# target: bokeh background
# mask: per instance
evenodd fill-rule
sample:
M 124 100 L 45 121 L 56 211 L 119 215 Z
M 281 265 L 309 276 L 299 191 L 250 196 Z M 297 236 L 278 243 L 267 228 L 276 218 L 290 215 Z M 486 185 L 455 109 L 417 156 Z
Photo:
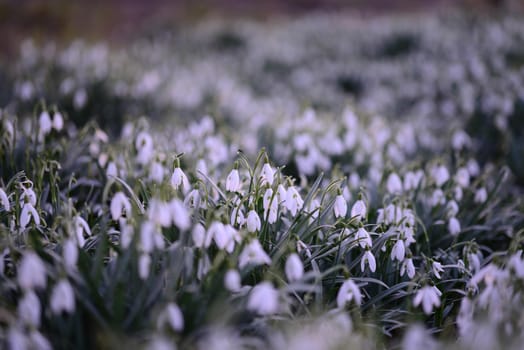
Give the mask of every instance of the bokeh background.
M 377 16 L 391 14 L 404 14 L 442 12 L 453 10 L 464 10 L 468 12 L 476 12 L 489 16 L 497 16 L 497 13 L 523 11 L 523 1 L 519 0 L 339 0 L 273 0 L 255 1 L 233 0 L 205 0 L 201 1 L 181 0 L 174 1 L 162 0 L 111 0 L 83 0 L 79 1 L 59 0 L 0 0 L 0 45 L 3 56 L 16 53 L 23 38 L 32 37 L 35 41 L 52 39 L 59 42 L 66 42 L 74 39 L 81 38 L 91 41 L 103 40 L 115 45 L 124 43 L 134 37 L 166 26 L 170 28 L 211 18 L 249 18 L 263 21 L 280 17 L 300 16 L 314 12 L 347 12 L 355 16 Z

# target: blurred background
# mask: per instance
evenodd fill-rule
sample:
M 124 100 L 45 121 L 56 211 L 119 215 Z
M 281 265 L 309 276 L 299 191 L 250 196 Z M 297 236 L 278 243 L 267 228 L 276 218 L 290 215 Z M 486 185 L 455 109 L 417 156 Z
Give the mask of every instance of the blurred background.
M 455 9 L 478 12 L 491 16 L 503 11 L 522 11 L 523 0 L 322 0 L 272 0 L 256 1 L 234 0 L 205 0 L 201 1 L 179 0 L 175 1 L 161 0 L 114 0 L 110 1 L 100 0 L 71 1 L 67 0 L 0 0 L 0 44 L 2 55 L 10 55 L 17 51 L 21 40 L 30 36 L 36 41 L 51 39 L 61 42 L 81 38 L 91 41 L 103 40 L 113 44 L 118 44 L 150 30 L 157 30 L 165 25 L 170 27 L 216 17 L 223 18 L 249 18 L 263 21 L 274 18 L 299 16 L 313 12 L 348 12 L 356 16 L 370 16 L 442 11 L 447 11 Z

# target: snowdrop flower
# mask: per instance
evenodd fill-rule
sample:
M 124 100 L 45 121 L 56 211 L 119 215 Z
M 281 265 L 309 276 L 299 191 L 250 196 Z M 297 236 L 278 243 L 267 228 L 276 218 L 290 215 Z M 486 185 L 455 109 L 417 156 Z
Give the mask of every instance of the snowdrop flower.
M 195 246 L 199 248 L 203 248 L 206 236 L 206 231 L 204 227 L 204 226 L 199 223 L 198 223 L 193 227 L 192 234 L 192 239 L 194 243 Z
M 30 290 L 26 291 L 23 297 L 20 301 L 18 305 L 17 311 L 19 319 L 25 324 L 38 328 L 40 326 L 41 310 L 41 306 L 40 301 L 34 291 Z
M 471 144 L 471 140 L 469 136 L 465 131 L 461 130 L 456 130 L 452 137 L 452 145 L 453 149 L 457 150 L 457 151 L 469 146 Z
M 298 254 L 294 253 L 289 256 L 287 260 L 286 259 L 285 270 L 286 276 L 289 282 L 293 282 L 302 278 L 304 273 L 304 267 L 302 262 Z
M 241 185 L 239 173 L 237 169 L 232 169 L 226 179 L 226 190 L 232 192 L 239 192 L 241 188 Z
M 28 187 L 30 188 L 23 188 L 22 193 L 20 199 L 20 203 L 24 204 L 27 203 L 31 204 L 34 208 L 36 206 L 37 198 L 36 199 L 36 194 L 32 188 L 32 187 Z M 31 185 L 32 186 L 32 182 Z
M 300 195 L 294 186 L 290 186 L 287 190 L 286 196 L 285 205 L 290 212 L 292 216 L 295 216 L 297 213 L 302 207 L 304 202 L 303 201 Z
M 461 201 L 463 197 L 463 191 L 461 187 L 459 186 L 455 186 L 453 190 L 453 196 L 456 201 Z
M 179 229 L 184 231 L 189 229 L 191 225 L 191 219 L 190 214 L 186 207 L 184 206 L 183 202 L 176 198 L 173 198 L 169 203 L 171 210 L 173 224 L 177 226 Z
M 353 205 L 351 209 L 351 213 L 350 214 L 352 218 L 354 217 L 359 221 L 363 220 L 366 218 L 367 214 L 367 208 L 365 203 L 363 200 L 359 199 Z
M 171 226 L 172 222 L 171 208 L 169 204 L 160 200 L 154 198 L 149 201 L 149 207 L 147 211 L 149 220 L 150 220 L 156 224 L 163 227 L 167 227 Z
M 188 194 L 184 200 L 184 205 L 189 208 L 195 209 L 200 207 L 201 200 L 200 199 L 200 194 L 199 190 L 195 189 L 192 189 Z
M 287 193 L 287 189 L 281 184 L 279 184 L 277 188 L 277 192 L 279 201 L 281 204 L 285 206 L 286 205 Z
M 230 223 L 234 226 L 237 225 L 240 227 L 244 225 L 245 223 L 245 218 L 244 213 L 241 207 L 237 206 L 238 207 L 234 207 L 231 213 Z
M 138 269 L 139 277 L 143 280 L 147 279 L 149 275 L 150 270 L 151 258 L 149 254 L 148 253 L 144 253 L 140 255 L 138 263 Z
M 184 327 L 184 321 L 183 314 L 178 305 L 172 302 L 166 306 L 166 307 L 160 315 L 157 321 L 157 328 L 163 328 L 167 324 L 173 331 L 178 332 L 182 331 Z
M 53 128 L 57 131 L 63 130 L 62 129 L 64 125 L 64 122 L 62 114 L 60 112 L 56 112 L 53 116 L 52 127 Z
M 398 239 L 394 246 L 393 246 L 391 254 L 391 260 L 395 260 L 396 259 L 400 262 L 404 261 L 405 255 L 405 245 L 403 240 L 402 239 Z
M 376 261 L 374 256 L 370 250 L 368 248 L 365 252 L 361 261 L 361 271 L 364 272 L 366 264 L 366 262 L 369 266 L 371 272 L 375 272 L 376 270 Z
M 446 208 L 446 212 L 449 217 L 454 217 L 458 214 L 459 210 L 459 209 L 458 205 L 455 200 L 451 200 L 447 203 Z
M 347 279 L 341 286 L 337 294 L 337 300 L 336 298 L 338 308 L 344 308 L 348 302 L 354 301 L 356 305 L 360 305 L 362 301 L 362 295 L 359 288 L 351 279 Z
M 48 340 L 39 332 L 36 330 L 30 330 L 29 336 L 28 338 L 32 349 L 45 350 L 52 350 L 52 347 Z
M 36 288 L 45 288 L 47 280 L 45 267 L 43 261 L 39 258 L 37 254 L 31 251 L 26 251 L 23 256 L 20 265 L 18 269 L 18 283 L 22 289 L 26 290 L 30 290 Z
M 274 185 L 273 184 L 274 178 L 274 171 L 270 165 L 269 163 L 265 163 L 263 166 L 261 173 L 262 184 L 266 184 L 266 183 L 270 186 Z
M 63 251 L 62 253 L 64 261 L 65 266 L 69 269 L 73 269 L 76 265 L 78 258 L 78 245 L 75 239 L 74 239 L 68 238 L 70 239 L 65 240 L 63 246 Z
M 423 326 L 417 324 L 409 327 L 406 332 L 402 341 L 402 350 L 418 350 L 422 349 L 427 350 L 435 350 L 439 348 L 437 343 L 432 337 L 429 331 Z
M 455 177 L 455 179 L 456 183 L 463 188 L 467 188 L 469 186 L 470 182 L 470 175 L 467 169 L 463 167 L 462 167 L 457 170 Z
M 180 188 L 185 192 L 189 191 L 190 187 L 190 185 L 187 177 L 180 167 L 176 166 L 171 177 L 171 184 L 176 191 Z
M 260 230 L 261 228 L 261 223 L 260 219 L 258 215 L 255 210 L 250 210 L 247 217 L 246 224 L 247 228 L 249 232 L 256 232 Z
M 404 260 L 401 266 L 400 273 L 401 278 L 407 271 L 407 275 L 411 280 L 415 275 L 415 269 L 412 258 L 408 258 Z
M 372 247 L 372 241 L 370 236 L 368 232 L 362 227 L 360 228 L 359 228 L 355 234 L 355 240 L 357 241 L 361 248 L 368 248 Z
M 118 175 L 118 169 L 115 163 L 116 162 L 111 162 L 107 165 L 106 174 L 109 177 L 117 177 Z
M 348 180 L 349 187 L 352 189 L 356 189 L 359 187 L 360 183 L 360 176 L 358 175 L 359 174 L 354 172 L 350 174 Z
M 42 137 L 46 135 L 51 131 L 52 127 L 52 121 L 50 116 L 48 112 L 44 111 L 40 114 L 39 119 L 39 133 L 40 137 Z
M 78 246 L 82 248 L 85 243 L 84 233 L 91 237 L 91 231 L 89 226 L 87 222 L 80 215 L 76 215 L 73 220 L 75 235 Z
M 10 204 L 9 199 L 5 191 L 1 188 L 0 189 L 0 202 L 2 205 L 5 211 L 8 212 L 10 211 Z
M 452 217 L 449 219 L 448 226 L 448 230 L 450 234 L 454 236 L 458 235 L 461 231 L 461 227 L 460 223 L 456 217 Z
M 346 216 L 347 210 L 347 203 L 345 199 L 342 195 L 338 194 L 336 197 L 333 209 L 334 209 L 335 218 L 344 217 Z
M 35 225 L 40 225 L 40 218 L 38 213 L 34 207 L 31 203 L 24 203 L 22 209 L 22 211 L 20 215 L 20 225 L 21 229 L 24 229 L 29 223 L 32 218 Z
M 259 265 L 264 264 L 271 265 L 271 259 L 267 253 L 266 253 L 258 240 L 254 238 L 249 244 L 245 246 L 239 257 L 239 268 L 241 269 L 251 264 L 254 265 Z
M 449 180 L 450 177 L 448 169 L 443 165 L 438 165 L 434 167 L 433 166 L 431 173 L 431 175 L 435 182 L 438 187 L 440 187 Z
M 218 221 L 213 221 L 209 227 L 208 231 L 207 236 L 213 238 L 218 248 L 222 250 L 226 248 L 226 247 L 233 238 L 230 233 L 230 231 L 226 230 L 224 224 Z
M 278 290 L 274 288 L 270 282 L 265 281 L 256 285 L 252 290 L 249 296 L 247 304 L 248 309 L 257 313 L 261 315 L 269 315 L 277 313 L 279 309 L 279 294 Z
M 147 132 L 143 131 L 138 133 L 135 141 L 135 146 L 138 152 L 137 157 L 137 162 L 143 165 L 148 163 L 153 156 L 154 152 L 154 145 L 152 137 Z
M 316 219 L 318 218 L 320 210 L 320 202 L 316 197 L 309 202 L 309 206 L 308 211 L 310 215 L 310 223 L 311 223 Z
M 140 235 L 140 247 L 142 251 L 148 253 L 154 250 L 155 244 L 155 240 L 154 238 L 157 234 L 157 230 L 154 223 L 150 221 L 144 221 L 141 226 Z
M 117 220 L 123 216 L 123 211 L 127 216 L 131 215 L 131 211 L 132 209 L 131 204 L 128 198 L 121 192 L 117 192 L 113 197 L 110 204 L 110 210 L 113 220 Z
M 150 180 L 157 183 L 162 183 L 164 179 L 165 170 L 162 164 L 156 161 L 155 161 L 151 163 L 149 170 L 149 180 Z
M 398 194 L 402 192 L 402 182 L 399 176 L 395 173 L 392 173 L 388 176 L 386 186 L 387 187 L 387 191 L 392 194 Z
M 404 179 L 404 189 L 407 191 L 417 189 L 423 180 L 424 174 L 421 170 L 419 170 L 415 172 L 409 171 L 405 174 Z
M 474 201 L 475 203 L 480 204 L 486 202 L 488 195 L 485 187 L 481 187 L 475 192 Z
M 416 307 L 421 304 L 423 309 L 424 313 L 428 315 L 433 311 L 433 307 L 440 307 L 440 297 L 442 294 L 439 289 L 434 286 L 424 286 L 423 288 L 419 289 L 414 299 L 413 304 Z
M 120 225 L 121 230 L 120 235 L 120 243 L 123 248 L 126 249 L 129 247 L 132 241 L 134 234 L 134 229 L 132 225 L 127 224 L 121 220 Z
M 7 333 L 7 340 L 8 348 L 12 350 L 24 350 L 28 349 L 30 345 L 28 340 L 22 328 L 18 326 L 11 325 Z
M 442 190 L 441 189 L 437 189 L 435 190 L 434 190 L 429 201 L 429 202 L 432 207 L 436 207 L 437 206 L 445 203 L 445 196 Z
M 236 269 L 231 269 L 226 272 L 226 273 L 224 277 L 224 285 L 226 289 L 232 292 L 235 292 L 240 290 L 241 286 L 241 277 L 239 273 Z
M 62 279 L 55 285 L 53 289 L 51 294 L 50 303 L 51 311 L 55 314 L 59 314 L 63 312 L 70 313 L 74 312 L 75 306 L 75 301 L 74 292 L 72 287 L 70 283 L 66 280 Z
M 442 263 L 436 262 L 438 261 L 433 261 L 432 266 L 432 271 L 436 278 L 441 279 L 441 277 L 440 273 L 444 272 L 444 270 L 441 264 Z

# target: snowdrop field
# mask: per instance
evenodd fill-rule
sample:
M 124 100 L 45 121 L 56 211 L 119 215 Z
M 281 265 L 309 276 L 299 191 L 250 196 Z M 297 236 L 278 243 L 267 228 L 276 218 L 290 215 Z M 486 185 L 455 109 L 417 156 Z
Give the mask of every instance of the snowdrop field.
M 148 33 L 121 47 L 79 40 L 64 44 L 22 41 L 16 59 L 0 65 L 0 349 L 308 349 L 522 349 L 524 320 L 524 35 L 524 20 L 515 15 L 479 19 L 468 14 L 382 17 L 365 20 L 345 15 L 323 14 L 270 22 L 209 20 L 195 25 Z

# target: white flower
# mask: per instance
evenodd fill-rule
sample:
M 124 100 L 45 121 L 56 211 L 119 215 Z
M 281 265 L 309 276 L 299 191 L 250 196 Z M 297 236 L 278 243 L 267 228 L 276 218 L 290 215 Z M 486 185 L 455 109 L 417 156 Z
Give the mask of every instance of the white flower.
M 120 242 L 121 246 L 125 249 L 128 248 L 132 241 L 134 234 L 134 229 L 132 225 L 127 224 L 123 222 L 120 222 L 121 231 L 120 234 Z
M 461 201 L 463 197 L 463 191 L 461 187 L 459 186 L 455 186 L 453 190 L 453 196 L 456 201 Z
M 236 269 L 231 269 L 226 272 L 226 273 L 224 277 L 224 282 L 225 288 L 232 292 L 235 292 L 241 289 L 241 277 L 239 273 Z
M 347 303 L 353 301 L 358 305 L 360 305 L 362 301 L 362 295 L 359 288 L 351 279 L 347 279 L 341 286 L 337 294 L 337 308 L 344 308 Z
M 79 247 L 83 247 L 83 246 L 85 242 L 84 233 L 88 235 L 89 236 L 91 236 L 91 231 L 89 226 L 87 222 L 80 215 L 76 215 L 73 220 L 76 240 Z
M 287 260 L 286 259 L 285 270 L 286 276 L 289 282 L 293 282 L 302 278 L 304 273 L 304 267 L 302 262 L 298 254 L 294 253 L 289 256 Z
M 192 189 L 187 195 L 184 200 L 184 205 L 188 208 L 190 208 L 195 209 L 200 207 L 201 203 L 200 194 L 199 190 L 195 189 Z
M 1 188 L 0 189 L 0 202 L 2 205 L 5 211 L 8 212 L 10 211 L 10 204 L 9 199 L 5 191 Z
M 343 217 L 345 217 L 347 212 L 347 203 L 345 199 L 342 195 L 337 195 L 335 201 L 333 209 L 334 209 L 334 213 L 336 218 Z
M 138 133 L 135 141 L 135 146 L 138 152 L 137 157 L 137 162 L 140 164 L 148 164 L 153 155 L 154 151 L 154 146 L 152 138 L 147 132 L 143 131 Z
M 283 184 L 279 184 L 277 188 L 277 191 L 279 203 L 285 206 L 286 199 L 287 197 L 287 190 L 284 186 Z
M 151 163 L 149 171 L 149 180 L 153 181 L 157 183 L 161 183 L 164 179 L 165 170 L 162 164 L 156 161 Z
M 140 235 L 140 246 L 143 252 L 150 252 L 154 249 L 155 245 L 155 240 L 154 238 L 157 230 L 154 223 L 150 221 L 144 221 L 141 226 Z
M 53 116 L 52 127 L 57 131 L 58 131 L 62 130 L 64 123 L 63 117 L 61 113 L 60 112 L 56 112 Z
M 424 174 L 422 170 L 419 170 L 415 172 L 409 171 L 405 174 L 404 179 L 404 188 L 406 191 L 413 190 L 417 189 L 423 180 Z
M 368 232 L 362 227 L 360 228 L 359 228 L 355 234 L 355 239 L 361 247 L 362 248 L 367 248 L 372 246 L 372 241 L 370 236 Z
M 24 296 L 19 302 L 17 310 L 18 316 L 21 321 L 27 325 L 33 326 L 37 328 L 40 326 L 41 310 L 41 306 L 40 301 L 34 291 L 30 290 L 25 292 Z
M 445 196 L 442 190 L 440 189 L 435 189 L 437 190 L 433 191 L 432 195 L 429 201 L 429 202 L 432 207 L 436 207 L 437 206 L 445 203 Z
M 366 250 L 361 261 L 361 271 L 364 272 L 366 264 L 366 262 L 369 266 L 371 272 L 375 272 L 376 270 L 376 261 L 374 256 L 370 250 Z
M 245 246 L 238 259 L 239 263 L 239 268 L 241 269 L 245 267 L 250 264 L 255 265 L 259 265 L 264 264 L 271 265 L 271 259 L 267 253 L 266 253 L 258 240 L 254 238 L 249 244 Z
M 469 186 L 470 182 L 470 175 L 468 171 L 465 167 L 462 167 L 457 170 L 457 172 L 455 176 L 455 180 L 457 184 L 463 188 L 467 188 Z
M 300 209 L 301 209 L 303 205 L 303 201 L 300 195 L 294 186 L 290 186 L 287 190 L 286 196 L 285 205 L 290 212 L 292 216 L 295 216 Z
M 351 217 L 355 217 L 359 221 L 366 219 L 367 213 L 367 208 L 365 203 L 363 200 L 359 199 L 353 205 L 351 209 L 351 214 L 350 212 Z
M 265 192 L 263 196 L 263 203 L 264 213 L 264 217 L 267 217 L 267 214 L 271 207 L 271 204 L 276 201 L 273 195 L 273 190 L 270 188 L 268 188 Z
M 392 173 L 388 176 L 386 186 L 387 187 L 387 191 L 392 194 L 397 194 L 402 192 L 402 182 L 399 176 L 395 173 Z
M 487 199 L 488 195 L 485 187 L 481 187 L 475 192 L 474 201 L 475 203 L 480 204 L 484 203 Z
M 402 276 L 407 272 L 408 277 L 411 279 L 415 276 L 415 269 L 412 258 L 408 258 L 404 260 L 401 266 L 400 275 L 401 276 Z
M 258 215 L 255 210 L 250 210 L 247 217 L 246 225 L 249 232 L 256 232 L 260 230 L 261 228 L 261 223 L 260 219 Z
M 180 167 L 176 167 L 173 172 L 172 176 L 171 177 L 171 184 L 176 191 L 180 186 L 184 192 L 184 193 L 190 190 L 190 185 L 187 177 Z
M 52 347 L 48 340 L 39 332 L 36 330 L 31 330 L 29 334 L 29 340 L 31 344 L 31 349 L 46 350 L 52 350 Z
M 438 261 L 433 261 L 432 266 L 432 270 L 434 275 L 439 279 L 441 279 L 441 277 L 440 273 L 445 271 L 444 270 L 442 267 L 441 263 L 437 262 Z
M 249 298 L 247 304 L 248 309 L 257 313 L 261 315 L 269 315 L 277 313 L 279 309 L 279 294 L 278 290 L 274 288 L 270 282 L 264 281 L 255 286 L 250 293 Z
M 452 145 L 455 150 L 460 150 L 464 148 L 465 147 L 469 147 L 470 143 L 471 145 L 471 140 L 469 136 L 465 131 L 461 130 L 456 130 L 452 137 Z
M 438 165 L 434 167 L 433 166 L 431 173 L 432 178 L 434 179 L 437 186 L 440 187 L 449 180 L 450 177 L 448 169 L 443 165 Z
M 241 185 L 239 173 L 237 169 L 233 169 L 229 174 L 226 179 L 226 190 L 232 192 L 239 192 L 241 188 Z
M 72 313 L 75 308 L 75 301 L 74 292 L 72 287 L 70 283 L 66 280 L 62 279 L 55 285 L 51 294 L 50 304 L 51 310 L 54 314 L 60 314 L 61 312 Z
M 130 216 L 132 208 L 129 199 L 121 192 L 117 192 L 113 197 L 110 204 L 110 210 L 113 220 L 117 220 L 122 217 L 124 211 L 127 216 Z
M 40 225 L 40 218 L 38 213 L 31 203 L 24 203 L 21 214 L 20 215 L 20 227 L 23 229 L 27 226 L 31 219 L 32 218 L 35 225 Z
M 29 349 L 30 344 L 22 328 L 18 326 L 11 325 L 7 333 L 7 339 L 8 349 L 13 350 L 25 350 Z
M 148 253 L 144 253 L 140 255 L 138 263 L 138 269 L 139 277 L 143 280 L 147 279 L 149 275 L 150 270 L 151 258 Z
M 36 194 L 32 188 L 32 187 L 28 188 L 24 188 L 22 194 L 21 193 L 20 203 L 22 203 L 22 207 L 24 203 L 29 203 L 34 207 L 36 206 L 37 198 L 36 199 Z
M 156 224 L 163 227 L 167 227 L 171 226 L 172 222 L 171 208 L 169 204 L 165 202 L 159 200 L 155 198 L 150 200 L 149 205 L 148 212 L 147 210 L 149 220 L 153 221 Z
M 52 121 L 50 116 L 48 112 L 44 111 L 40 114 L 39 119 L 39 132 L 41 136 L 45 136 L 46 135 L 51 131 L 52 127 Z
M 117 177 L 118 175 L 118 169 L 116 164 L 114 164 L 116 163 L 112 161 L 107 165 L 106 174 L 109 177 Z
M 43 261 L 34 252 L 30 251 L 26 251 L 23 256 L 20 265 L 18 269 L 18 283 L 22 289 L 27 290 L 38 288 L 45 288 L 47 280 L 45 267 Z
M 270 165 L 271 164 L 265 163 L 263 166 L 261 173 L 262 183 L 263 184 L 267 183 L 270 186 L 272 186 L 274 179 L 274 171 Z
M 66 240 L 65 240 L 63 244 L 63 251 L 62 253 L 64 261 L 65 266 L 69 269 L 71 269 L 75 267 L 78 259 L 78 245 L 75 239 L 70 238 Z
M 460 223 L 456 217 L 452 217 L 449 219 L 448 226 L 448 230 L 450 234 L 454 236 L 458 235 L 461 231 L 461 227 Z
M 400 263 L 404 260 L 405 256 L 405 245 L 403 240 L 399 239 L 395 244 L 392 249 L 391 256 L 391 260 L 397 259 Z
M 433 311 L 433 307 L 440 307 L 440 297 L 442 294 L 439 289 L 434 286 L 424 286 L 423 288 L 419 289 L 414 299 L 413 304 L 416 307 L 421 304 L 423 309 L 424 313 L 428 315 Z
M 208 231 L 207 236 L 213 238 L 218 248 L 222 250 L 226 248 L 226 247 L 233 238 L 230 233 L 230 231 L 226 230 L 224 224 L 218 221 L 213 221 L 209 227 Z
M 157 323 L 158 328 L 163 328 L 167 323 L 173 331 L 178 332 L 182 331 L 184 327 L 184 321 L 183 314 L 178 305 L 172 302 L 170 302 L 159 316 Z
M 458 205 L 455 200 L 451 200 L 447 203 L 446 208 L 446 212 L 449 217 L 453 217 L 457 215 L 459 211 L 459 209 Z
M 199 223 L 198 223 L 193 227 L 192 234 L 192 238 L 194 243 L 196 247 L 201 248 L 203 249 L 206 236 L 206 231 L 204 227 L 204 226 Z
M 188 209 L 184 206 L 183 202 L 176 198 L 175 198 L 170 201 L 169 205 L 171 209 L 171 215 L 173 222 L 179 229 L 184 231 L 189 229 L 191 225 L 191 218 Z
M 240 206 L 236 206 L 238 207 L 234 207 L 231 213 L 231 214 L 230 222 L 232 226 L 238 225 L 239 228 L 245 224 L 245 218 L 243 210 Z

